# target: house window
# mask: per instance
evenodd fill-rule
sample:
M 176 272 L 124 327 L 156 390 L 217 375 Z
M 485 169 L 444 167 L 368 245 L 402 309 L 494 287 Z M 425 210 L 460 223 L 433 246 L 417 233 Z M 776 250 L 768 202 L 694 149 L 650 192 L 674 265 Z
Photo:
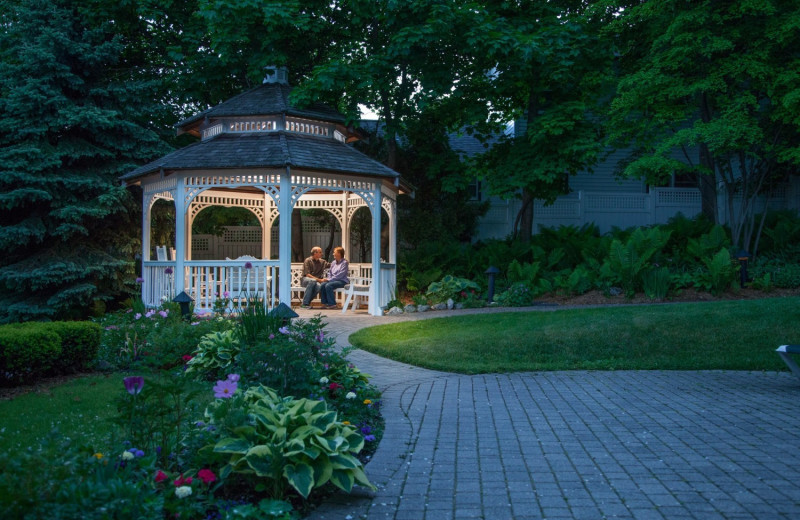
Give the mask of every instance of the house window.
M 467 186 L 467 190 L 469 194 L 469 201 L 481 201 L 481 183 L 479 180 L 475 179 Z

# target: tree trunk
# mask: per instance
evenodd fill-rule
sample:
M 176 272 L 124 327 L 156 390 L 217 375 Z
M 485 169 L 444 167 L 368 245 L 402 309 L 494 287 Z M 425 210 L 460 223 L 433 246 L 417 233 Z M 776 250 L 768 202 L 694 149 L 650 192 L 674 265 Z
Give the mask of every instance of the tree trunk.
M 529 243 L 533 232 L 533 210 L 535 195 L 533 191 L 527 188 L 523 188 L 521 196 L 522 198 L 522 204 L 518 216 L 519 230 L 517 237 L 524 243 Z M 526 119 L 526 134 L 525 138 L 527 139 L 527 134 L 532 127 L 539 110 L 538 99 L 535 92 L 531 90 L 528 95 L 528 99 Z
M 699 174 L 697 179 L 701 197 L 701 210 L 702 214 L 715 224 L 718 224 L 716 177 L 716 171 L 714 159 L 708 148 L 707 144 L 701 142 L 700 147 L 700 165 L 709 173 L 705 174 Z M 701 97 L 700 104 L 701 119 L 706 123 L 710 122 L 712 116 L 711 109 L 707 96 L 704 92 Z
M 717 198 L 716 179 L 713 157 L 709 153 L 707 145 L 701 143 L 700 148 L 700 162 L 702 166 L 712 173 L 708 174 L 697 174 L 698 187 L 701 195 L 701 210 L 702 214 L 715 224 L 718 224 Z
M 522 206 L 519 213 L 519 229 L 518 238 L 524 243 L 530 242 L 533 231 L 534 202 L 535 198 L 533 192 L 525 188 L 522 191 Z

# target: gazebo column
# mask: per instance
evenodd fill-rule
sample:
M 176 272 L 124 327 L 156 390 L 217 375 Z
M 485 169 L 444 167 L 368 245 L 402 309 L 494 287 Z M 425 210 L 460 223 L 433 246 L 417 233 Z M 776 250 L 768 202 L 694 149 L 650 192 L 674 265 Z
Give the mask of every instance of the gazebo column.
M 181 292 L 185 290 L 185 256 L 186 224 L 186 203 L 185 180 L 182 176 L 177 179 L 177 185 L 174 192 L 175 214 L 176 221 L 175 228 L 176 233 L 175 237 L 176 253 L 174 276 L 174 290 L 175 294 L 170 295 L 170 299 Z
M 396 242 L 397 244 L 397 228 L 396 224 L 397 210 L 397 204 L 395 199 L 388 199 L 389 201 L 388 207 L 389 221 L 389 232 L 388 255 L 387 262 L 396 265 L 397 261 Z
M 150 255 L 151 245 L 150 239 L 151 235 L 151 221 L 152 195 L 143 194 L 143 210 L 142 233 L 142 261 L 150 261 L 151 259 Z
M 287 305 L 291 305 L 291 298 L 290 294 L 291 282 L 291 228 L 292 204 L 291 195 L 292 189 L 290 168 L 287 166 L 285 174 L 280 176 L 279 215 L 279 279 L 278 288 L 280 301 Z
M 265 191 L 264 193 L 261 222 L 262 232 L 262 252 L 261 256 L 262 260 L 270 260 L 271 240 L 271 235 L 270 206 L 271 206 L 269 194 Z
M 187 218 L 186 225 L 186 239 L 185 241 L 183 258 L 188 261 L 192 261 L 192 249 L 191 245 L 192 241 L 192 227 L 194 218 L 190 216 L 190 218 Z M 176 242 L 176 258 L 181 255 L 177 241 Z M 192 208 L 187 208 L 188 211 Z M 191 211 L 189 211 L 189 212 L 191 216 Z
M 342 193 L 342 204 L 341 221 L 339 222 L 341 230 L 341 244 L 349 258 L 352 258 L 352 253 L 349 242 L 350 238 L 350 233 L 348 215 L 348 205 L 350 194 L 350 192 L 344 191 Z
M 369 307 L 369 313 L 374 316 L 382 316 L 382 312 L 379 299 L 382 292 L 381 265 L 380 259 L 381 247 L 381 213 L 382 209 L 381 200 L 382 195 L 380 183 L 375 183 L 374 188 L 371 207 L 372 221 L 372 284 L 370 288 Z

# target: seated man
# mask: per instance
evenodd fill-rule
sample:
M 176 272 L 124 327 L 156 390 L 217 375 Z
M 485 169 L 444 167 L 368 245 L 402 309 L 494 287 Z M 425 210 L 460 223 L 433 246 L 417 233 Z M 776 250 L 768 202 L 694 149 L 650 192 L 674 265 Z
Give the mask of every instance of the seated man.
M 311 302 L 320 291 L 320 287 L 323 282 L 328 281 L 324 277 L 324 273 L 330 264 L 322 259 L 323 252 L 320 246 L 316 246 L 311 249 L 311 256 L 304 260 L 301 280 L 301 284 L 305 289 L 305 293 L 301 307 L 305 308 L 309 308 Z

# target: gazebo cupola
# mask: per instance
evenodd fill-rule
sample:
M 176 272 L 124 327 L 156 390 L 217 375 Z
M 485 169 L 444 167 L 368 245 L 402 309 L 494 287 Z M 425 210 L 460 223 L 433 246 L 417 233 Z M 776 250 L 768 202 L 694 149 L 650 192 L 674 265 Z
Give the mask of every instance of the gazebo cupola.
M 289 102 L 290 89 L 286 68 L 270 68 L 263 84 L 176 124 L 177 133 L 194 135 L 199 140 L 120 177 L 127 185 L 141 185 L 143 192 L 143 299 L 153 306 L 160 300 L 186 290 L 200 307 L 212 307 L 216 298 L 236 290 L 236 281 L 246 276 L 249 286 L 264 296 L 265 305 L 271 308 L 280 301 L 289 304 L 298 266 L 291 263 L 291 213 L 294 208 L 323 209 L 335 216 L 341 229 L 341 243 L 348 250 L 350 222 L 356 210 L 366 206 L 372 217 L 371 262 L 350 266 L 370 280 L 369 313 L 379 315 L 395 286 L 396 236 L 396 196 L 401 193 L 399 174 L 356 150 L 347 143 L 359 139 L 341 114 L 321 103 L 298 109 Z M 192 260 L 192 222 L 201 210 L 213 205 L 246 208 L 257 216 L 262 228 L 261 257 L 245 261 L 224 259 L 199 261 Z M 157 199 L 172 200 L 175 205 L 175 257 L 151 259 L 151 252 L 157 244 L 150 244 L 151 208 Z M 381 212 L 388 214 L 389 230 L 388 254 L 381 258 Z M 277 218 L 279 228 L 276 261 L 270 231 Z

